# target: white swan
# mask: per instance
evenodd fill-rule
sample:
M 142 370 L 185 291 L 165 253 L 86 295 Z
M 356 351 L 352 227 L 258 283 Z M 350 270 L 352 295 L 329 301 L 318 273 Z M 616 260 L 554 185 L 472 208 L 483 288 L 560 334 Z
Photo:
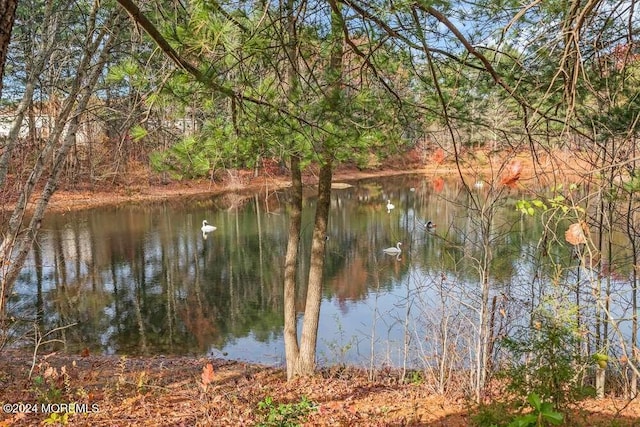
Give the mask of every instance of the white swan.
M 205 220 L 203 220 L 201 230 L 203 232 L 203 236 L 207 233 L 209 233 L 214 231 L 218 228 L 217 227 L 207 224 L 209 223 Z
M 384 253 L 393 255 L 400 254 L 401 252 L 400 246 L 403 244 L 401 242 L 397 242 L 397 243 L 396 247 L 391 247 L 383 249 L 383 251 Z
M 390 213 L 391 210 L 395 208 L 395 207 L 391 202 L 389 199 L 388 202 L 386 206 L 387 208 L 388 213 Z

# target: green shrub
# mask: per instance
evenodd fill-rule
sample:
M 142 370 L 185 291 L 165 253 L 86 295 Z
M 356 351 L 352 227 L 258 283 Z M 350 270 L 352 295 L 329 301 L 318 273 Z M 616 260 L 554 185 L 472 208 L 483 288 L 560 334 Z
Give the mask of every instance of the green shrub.
M 258 403 L 258 407 L 264 414 L 264 421 L 258 424 L 260 426 L 265 426 L 293 427 L 301 425 L 307 415 L 311 412 L 317 410 L 317 405 L 313 402 L 303 396 L 299 403 L 278 404 L 274 403 L 272 397 L 269 396 Z
M 549 402 L 543 402 L 536 393 L 532 393 L 527 396 L 527 401 L 529 405 L 529 410 L 524 413 L 517 414 L 515 405 L 508 403 L 496 401 L 488 405 L 481 406 L 476 414 L 471 417 L 472 422 L 477 426 L 484 427 L 541 427 L 549 425 L 559 425 L 563 422 L 564 418 L 563 414 L 555 410 L 554 406 Z
M 542 427 L 550 424 L 553 425 L 559 425 L 563 422 L 564 416 L 560 413 L 556 411 L 551 403 L 542 401 L 536 393 L 532 393 L 526 398 L 532 408 L 532 411 L 516 418 L 509 424 L 509 427 Z
M 509 354 L 510 364 L 501 374 L 508 380 L 507 389 L 523 399 L 533 393 L 545 400 L 550 400 L 556 408 L 562 408 L 568 402 L 575 401 L 592 394 L 591 390 L 581 385 L 581 379 L 580 375 L 589 362 L 587 358 L 580 355 L 579 351 L 580 343 L 579 337 L 572 325 L 559 318 L 547 313 L 540 313 L 533 318 L 533 328 L 523 328 L 519 334 L 503 339 L 502 344 Z
M 506 426 L 514 417 L 515 408 L 513 404 L 497 401 L 490 404 L 484 404 L 478 407 L 478 410 L 471 417 L 472 424 L 480 427 L 501 426 Z

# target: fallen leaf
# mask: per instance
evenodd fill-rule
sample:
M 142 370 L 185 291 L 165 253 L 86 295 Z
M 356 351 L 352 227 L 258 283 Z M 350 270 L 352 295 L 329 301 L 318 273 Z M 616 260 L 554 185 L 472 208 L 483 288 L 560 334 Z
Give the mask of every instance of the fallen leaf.
M 57 378 L 58 374 L 56 369 L 53 367 L 49 366 L 45 371 L 43 375 L 43 376 L 45 379 L 50 378 Z
M 201 377 L 201 383 L 202 387 L 206 389 L 206 388 L 209 384 L 213 382 L 214 378 L 214 371 L 213 367 L 211 363 L 207 363 L 203 368 L 202 370 Z

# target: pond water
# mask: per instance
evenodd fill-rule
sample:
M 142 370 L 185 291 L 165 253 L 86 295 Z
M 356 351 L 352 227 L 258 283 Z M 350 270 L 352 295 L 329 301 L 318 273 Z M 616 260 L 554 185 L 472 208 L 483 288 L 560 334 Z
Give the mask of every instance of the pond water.
M 57 333 L 67 351 L 130 355 L 177 354 L 207 355 L 270 364 L 282 364 L 284 356 L 283 327 L 283 264 L 288 230 L 287 189 L 254 193 L 238 193 L 145 205 L 133 205 L 48 215 L 39 234 L 39 238 L 18 281 L 11 302 L 16 312 L 37 314 L 41 331 L 74 324 Z M 494 312 L 504 314 L 495 325 L 511 325 L 543 295 L 538 290 L 541 222 L 522 216 L 513 206 L 520 195 L 504 193 L 492 219 L 491 236 L 483 241 L 478 211 L 467 208 L 471 197 L 482 200 L 487 189 L 475 189 L 475 196 L 462 191 L 460 183 L 409 175 L 399 177 L 351 182 L 351 187 L 333 190 L 318 346 L 318 362 L 327 364 L 396 365 L 423 363 L 448 345 L 460 348 L 471 346 L 473 335 L 463 331 L 475 329 L 480 291 L 478 265 L 487 248 L 492 251 L 491 280 Z M 304 204 L 300 284 L 307 270 L 315 200 L 310 187 Z M 575 264 L 568 245 L 557 244 L 548 255 L 567 267 Z M 301 288 L 296 296 L 300 322 L 303 318 L 305 289 Z M 204 219 L 218 228 L 204 239 L 200 229 Z M 394 246 L 402 241 L 400 256 L 384 254 L 383 248 Z M 444 330 L 452 332 L 452 342 L 443 345 Z M 429 220 L 438 226 L 432 231 L 424 227 Z M 389 199 L 396 207 L 389 211 L 386 206 Z

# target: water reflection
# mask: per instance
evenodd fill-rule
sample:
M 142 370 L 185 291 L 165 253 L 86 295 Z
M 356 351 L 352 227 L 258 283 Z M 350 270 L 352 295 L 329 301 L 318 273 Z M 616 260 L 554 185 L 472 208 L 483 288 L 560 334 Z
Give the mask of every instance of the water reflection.
M 42 330 L 77 322 L 77 326 L 64 330 L 67 350 L 76 353 L 87 347 L 91 353 L 162 354 L 212 354 L 265 363 L 282 362 L 283 263 L 288 229 L 287 190 L 254 194 L 232 194 L 144 206 L 130 206 L 48 216 L 26 266 L 19 279 L 12 304 L 21 310 L 31 307 L 39 313 Z M 480 229 L 478 211 L 468 210 L 470 195 L 463 193 L 455 181 L 431 180 L 413 175 L 399 178 L 361 181 L 333 192 L 328 235 L 324 299 L 321 312 L 319 346 L 320 361 L 354 363 L 370 362 L 399 364 L 409 358 L 425 358 L 441 344 L 436 340 L 443 327 L 467 328 L 473 325 L 473 308 L 479 299 L 477 265 L 489 243 L 492 254 L 490 269 L 495 309 L 509 298 L 519 310 L 528 310 L 534 303 L 533 281 L 540 280 L 538 243 L 543 230 L 540 224 L 520 216 L 507 196 L 492 218 L 489 236 Z M 305 283 L 314 211 L 314 197 L 307 197 L 304 204 L 300 283 Z M 572 265 L 571 250 L 556 244 L 551 255 L 560 265 Z M 389 256 L 381 250 L 402 241 L 402 253 Z M 303 316 L 305 289 L 298 289 L 297 310 Z M 204 239 L 201 230 L 204 219 L 217 228 Z M 430 220 L 439 226 L 434 230 L 425 226 Z M 446 345 L 468 346 L 470 342 L 455 342 Z M 407 356 L 407 347 L 413 348 L 413 355 Z M 396 206 L 386 209 L 389 199 Z M 510 316 L 519 315 L 512 307 Z

